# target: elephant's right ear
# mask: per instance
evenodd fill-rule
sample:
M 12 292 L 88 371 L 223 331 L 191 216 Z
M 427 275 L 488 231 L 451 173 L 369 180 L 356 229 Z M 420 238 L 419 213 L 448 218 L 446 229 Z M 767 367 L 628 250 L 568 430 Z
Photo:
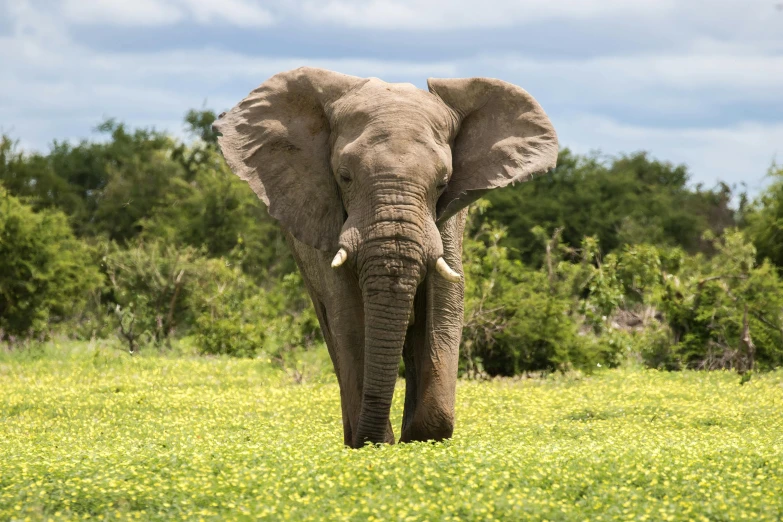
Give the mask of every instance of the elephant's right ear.
M 321 69 L 303 67 L 298 69 L 278 74 L 269 79 L 216 121 L 212 128 L 220 134 L 218 141 L 227 162 L 234 173 L 247 182 L 261 200 L 267 204 L 270 215 L 298 240 L 313 247 L 327 251 L 335 250 L 344 218 L 344 212 L 335 180 L 330 168 L 330 140 L 331 126 L 327 114 L 329 107 L 345 93 L 367 81 L 366 80 Z

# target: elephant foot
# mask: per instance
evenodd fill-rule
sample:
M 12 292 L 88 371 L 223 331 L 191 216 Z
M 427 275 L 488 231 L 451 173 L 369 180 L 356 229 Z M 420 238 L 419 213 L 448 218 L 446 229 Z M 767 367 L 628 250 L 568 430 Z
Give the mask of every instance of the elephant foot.
M 353 434 L 349 424 L 344 424 L 344 445 L 354 449 L 359 449 L 365 445 L 365 443 L 354 440 Z M 383 443 L 392 445 L 395 444 L 395 437 L 391 423 L 389 420 L 387 427 Z
M 439 442 L 452 437 L 454 428 L 454 419 L 452 415 L 442 410 L 436 409 L 421 415 L 416 415 L 400 436 L 400 442 L 427 441 L 434 441 Z

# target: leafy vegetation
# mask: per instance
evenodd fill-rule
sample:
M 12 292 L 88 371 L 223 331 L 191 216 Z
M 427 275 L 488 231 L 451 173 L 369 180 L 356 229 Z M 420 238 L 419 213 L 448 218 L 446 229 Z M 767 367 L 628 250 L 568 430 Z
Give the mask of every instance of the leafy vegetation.
M 507 379 L 488 382 L 462 381 L 458 384 L 457 427 L 453 440 L 439 444 L 418 443 L 353 450 L 343 449 L 338 386 L 330 371 L 319 372 L 300 385 L 264 359 L 169 357 L 151 354 L 132 357 L 99 344 L 45 347 L 0 355 L 0 455 L 0 518 L 8 520 L 98 518 L 160 520 L 182 519 L 355 520 L 779 520 L 783 515 L 783 375 L 780 371 L 758 375 L 742 386 L 732 372 L 665 372 L 629 369 L 606 371 L 586 378 L 575 373 L 541 379 Z M 396 390 L 392 425 L 400 426 L 404 392 Z M 328 365 L 324 349 L 315 351 L 322 357 L 312 365 Z
M 772 183 L 746 211 L 744 217 L 747 223 L 747 230 L 761 257 L 769 260 L 778 267 L 783 267 L 783 167 L 772 167 L 769 172 Z
M 278 279 L 267 278 L 263 287 L 241 269 L 241 251 L 224 258 L 209 258 L 191 246 L 179 247 L 159 241 L 139 241 L 123 249 L 115 243 L 108 244 L 103 260 L 103 267 L 110 285 L 107 300 L 114 313 L 112 322 L 132 353 L 142 345 L 170 346 L 172 339 L 191 333 L 204 354 L 223 354 L 248 357 L 264 351 L 281 359 L 298 349 L 307 349 L 322 340 L 317 319 L 298 273 L 292 272 Z
M 95 264 L 89 262 L 94 256 L 88 246 L 74 238 L 65 215 L 57 210 L 45 210 L 37 213 L 0 186 L 0 330 L 7 336 L 37 336 L 51 324 L 56 323 L 66 317 L 80 315 L 91 294 L 101 285 L 100 275 Z
M 715 190 L 705 190 L 701 187 L 689 188 L 689 175 L 685 166 L 677 166 L 649 158 L 644 152 L 608 160 L 597 156 L 579 156 L 565 149 L 559 155 L 557 168 L 551 173 L 500 191 L 493 191 L 484 196 L 491 204 L 486 214 L 487 220 L 503 224 L 509 232 L 501 243 L 508 248 L 512 258 L 519 259 L 529 265 L 541 266 L 545 257 L 533 228 L 540 227 L 550 234 L 560 228 L 560 241 L 572 248 L 579 248 L 586 236 L 595 237 L 604 252 L 611 252 L 624 245 L 643 243 L 661 246 L 679 246 L 691 254 L 710 248 L 702 239 L 704 232 L 711 231 L 715 236 L 735 224 L 735 212 L 729 205 L 732 195 L 731 188 L 722 183 Z
M 465 240 L 466 308 L 466 322 L 463 334 L 462 367 L 470 375 L 509 375 L 538 370 L 567 369 L 574 366 L 585 368 L 618 363 L 617 354 L 602 353 L 594 335 L 582 335 L 586 320 L 581 311 L 580 300 L 574 296 L 588 281 L 587 266 L 557 261 L 554 249 L 558 238 L 547 238 L 539 231 L 539 239 L 548 253 L 545 268 L 533 269 L 510 257 L 507 248 L 501 245 L 507 234 L 506 229 L 495 224 L 484 222 L 473 237 Z M 471 222 L 477 218 L 483 206 L 476 206 L 471 215 Z
M 533 229 L 545 253 L 544 267 L 535 269 L 511 258 L 507 248 L 502 245 L 507 229 L 484 221 L 474 236 L 466 239 L 466 323 L 463 336 L 462 367 L 469 374 L 511 375 L 530 371 L 618 366 L 627 358 L 637 357 L 651 367 L 669 369 L 708 369 L 731 368 L 744 372 L 756 368 L 770 369 L 783 365 L 783 284 L 775 268 L 767 261 L 757 264 L 755 247 L 737 230 L 727 230 L 721 238 L 704 237 L 714 255 L 688 255 L 679 248 L 657 247 L 649 244 L 627 245 L 602 257 L 597 240 L 586 236 L 578 250 L 560 242 L 560 229 L 549 239 L 540 228 Z
M 279 229 L 250 189 L 230 173 L 216 147 L 210 111 L 191 111 L 185 116 L 194 140 L 184 143 L 160 133 L 107 121 L 98 128 L 106 139 L 54 144 L 48 153 L 22 153 L 8 136 L 0 144 L 0 519 L 224 519 L 367 520 L 617 520 L 778 520 L 783 518 L 783 373 L 783 257 L 780 246 L 783 170 L 772 168 L 772 183 L 754 202 L 735 195 L 725 184 L 710 190 L 689 186 L 687 170 L 638 154 L 610 160 L 563 151 L 555 174 L 494 193 L 472 208 L 465 237 L 465 316 L 455 438 L 445 443 L 343 449 L 338 388 L 313 310 Z M 398 389 L 393 408 L 393 425 L 399 427 L 404 392 Z
M 722 184 L 713 189 L 690 185 L 687 169 L 638 154 L 613 158 L 577 155 L 565 149 L 553 174 L 492 193 L 473 207 L 465 237 L 466 310 L 460 371 L 478 377 L 618 366 L 630 358 L 661 369 L 772 369 L 783 364 L 783 288 L 781 284 L 780 225 L 783 196 L 780 168 L 771 168 L 772 185 L 754 201 Z M 217 148 L 211 111 L 191 111 L 184 117 L 193 139 L 184 143 L 154 130 L 130 129 L 111 119 L 97 127 L 104 139 L 73 144 L 55 142 L 48 153 L 22 153 L 8 136 L 0 138 L 0 231 L 0 341 L 15 347 L 26 338 L 64 335 L 81 340 L 117 336 L 128 350 L 169 349 L 174 341 L 188 335 L 203 353 L 249 357 L 266 354 L 283 363 L 322 343 L 317 321 L 280 229 L 250 189 L 230 172 Z

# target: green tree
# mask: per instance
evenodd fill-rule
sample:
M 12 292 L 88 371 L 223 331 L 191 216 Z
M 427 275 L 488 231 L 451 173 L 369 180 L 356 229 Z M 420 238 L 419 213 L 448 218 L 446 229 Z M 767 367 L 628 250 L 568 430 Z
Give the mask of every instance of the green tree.
M 503 190 L 490 192 L 486 197 L 491 204 L 486 219 L 503 224 L 508 230 L 503 245 L 509 248 L 511 256 L 533 266 L 540 266 L 544 259 L 532 230 L 539 225 L 550 233 L 562 228 L 562 241 L 573 248 L 579 248 L 584 236 L 596 237 L 604 252 L 610 252 L 623 245 L 641 242 L 660 245 L 680 246 L 692 253 L 710 247 L 700 240 L 705 229 L 718 233 L 735 221 L 730 205 L 731 189 L 723 184 L 715 190 L 705 191 L 698 187 L 692 189 L 687 186 L 689 178 L 685 167 L 653 160 L 643 153 L 620 157 L 609 162 L 601 161 L 597 156 L 578 156 L 565 149 L 561 153 L 554 173 Z
M 16 143 L 4 135 L 0 140 L 0 183 L 13 195 L 24 199 L 36 209 L 49 208 L 59 208 L 70 217 L 78 216 L 81 218 L 73 220 L 77 222 L 85 219 L 86 212 L 83 199 L 78 186 L 74 186 L 69 180 L 60 175 L 51 160 L 51 156 L 61 151 L 66 145 L 60 146 L 56 144 L 51 155 L 44 155 L 37 153 L 25 154 L 18 150 Z
M 216 145 L 216 136 L 210 127 L 215 118 L 214 112 L 190 110 L 185 118 L 189 131 L 196 139 L 190 143 L 182 143 L 154 130 L 140 129 L 132 131 L 114 120 L 106 120 L 96 129 L 109 139 L 99 142 L 83 141 L 76 145 L 55 142 L 49 154 L 22 154 L 10 139 L 4 136 L 0 144 L 0 178 L 13 194 L 26 198 L 36 208 L 59 208 L 67 214 L 76 233 L 81 237 L 100 237 L 128 245 L 140 236 L 150 240 L 157 238 L 204 250 L 211 257 L 230 256 L 258 281 L 268 274 L 278 276 L 292 271 L 295 267 L 279 228 L 250 188 L 229 170 Z
M 169 189 L 162 197 L 161 203 L 149 217 L 139 221 L 144 230 L 143 237 L 156 238 L 205 249 L 208 256 L 216 257 L 225 256 L 240 264 L 246 272 L 260 282 L 269 274 L 277 276 L 293 271 L 295 266 L 279 226 L 269 216 L 266 209 L 247 184 L 232 173 L 219 153 L 215 148 L 195 144 L 191 147 L 198 152 L 198 162 L 192 164 L 191 181 L 180 178 L 173 180 Z M 195 152 L 185 150 L 185 156 L 194 157 Z
M 203 110 L 199 111 L 192 109 L 186 113 L 185 120 L 188 130 L 192 135 L 196 136 L 203 142 L 212 146 L 217 146 L 217 133 L 212 129 L 212 125 L 217 118 L 215 113 L 210 110 Z
M 760 259 L 767 259 L 779 268 L 783 268 L 783 167 L 772 167 L 769 172 L 772 182 L 750 206 L 745 213 L 746 232 L 753 242 L 756 248 Z

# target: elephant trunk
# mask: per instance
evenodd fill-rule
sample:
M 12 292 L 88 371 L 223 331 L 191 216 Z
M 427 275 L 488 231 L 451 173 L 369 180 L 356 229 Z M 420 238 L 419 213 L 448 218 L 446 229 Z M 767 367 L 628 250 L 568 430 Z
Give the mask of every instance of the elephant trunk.
M 422 223 L 426 215 L 422 210 L 420 217 L 414 210 L 401 211 L 397 208 L 381 207 L 374 212 L 377 220 L 365 227 L 356 261 L 365 310 L 365 339 L 363 397 L 354 444 L 359 447 L 368 441 L 375 443 L 386 442 L 394 443 L 393 437 L 387 430 L 391 405 L 404 343 L 417 288 L 426 275 L 431 241 L 440 239 L 430 237 Z
M 414 298 L 419 281 L 421 267 L 407 267 L 405 275 L 398 276 L 390 274 L 366 276 L 363 286 L 365 316 L 365 340 L 364 379 L 362 403 L 354 445 L 358 447 L 369 441 L 375 443 L 395 441 L 388 439 L 387 428 L 390 414 L 390 410 L 405 338 Z

